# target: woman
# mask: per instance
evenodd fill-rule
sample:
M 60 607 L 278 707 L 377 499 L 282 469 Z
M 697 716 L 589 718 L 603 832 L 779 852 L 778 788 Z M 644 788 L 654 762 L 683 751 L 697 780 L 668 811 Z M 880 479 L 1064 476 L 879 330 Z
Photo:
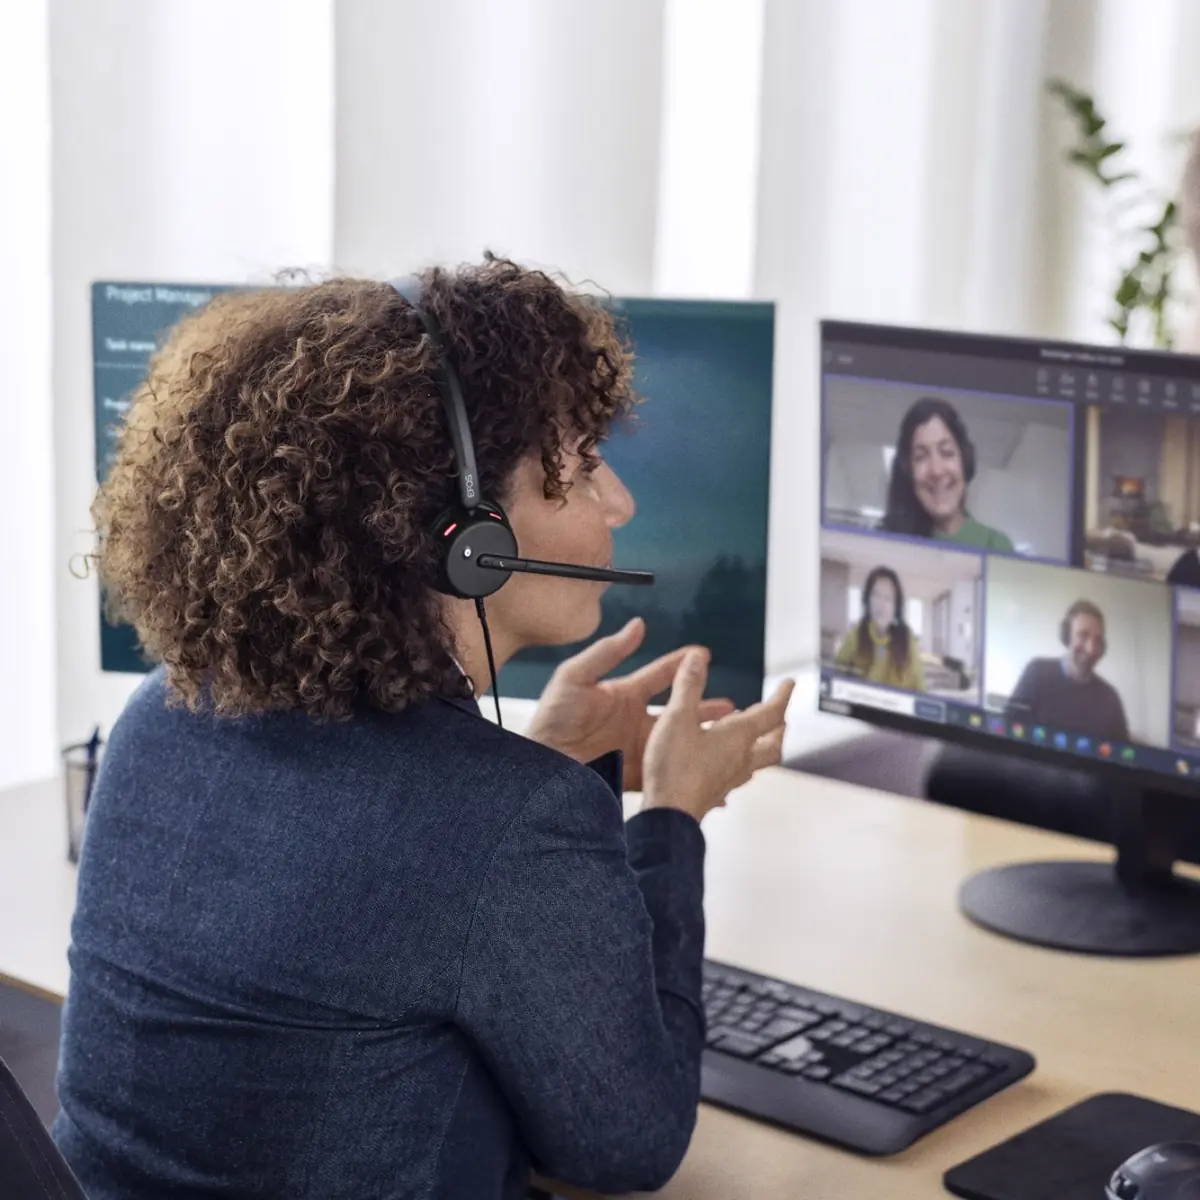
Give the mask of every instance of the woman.
M 921 398 L 910 407 L 902 420 L 890 479 L 887 509 L 880 528 L 890 532 L 947 541 L 988 550 L 1014 552 L 1013 542 L 1006 535 L 975 520 L 966 509 L 966 490 L 975 473 L 975 451 L 962 418 L 950 402 L 937 398 Z
M 54 1135 L 92 1200 L 150 1197 L 524 1197 L 531 1171 L 609 1192 L 658 1187 L 676 1170 L 696 1119 L 702 1046 L 703 817 L 759 767 L 779 760 L 788 691 L 739 714 L 726 702 L 702 702 L 707 655 L 684 649 L 615 682 L 598 680 L 636 650 L 643 632 L 635 623 L 560 666 L 525 738 L 482 720 L 473 698 L 489 686 L 488 658 L 473 603 L 439 594 L 432 528 L 455 494 L 455 460 L 436 391 L 439 358 L 414 309 L 386 284 L 345 280 L 219 300 L 176 334 L 132 406 L 118 458 L 96 502 L 101 573 L 115 606 L 162 665 L 135 694 L 113 731 L 95 789 L 79 877 Z M 538 558 L 604 565 L 634 503 L 597 451 L 612 421 L 631 406 L 630 363 L 605 310 L 537 273 L 491 258 L 478 267 L 424 276 L 425 297 L 463 386 L 483 493 L 504 502 L 523 553 Z M 602 586 L 516 574 L 485 603 L 497 668 L 526 645 L 575 642 L 596 632 Z M 641 812 L 623 825 L 617 750 L 628 759 L 627 783 L 645 793 Z M 656 724 L 645 705 L 670 684 L 671 702 Z
M 837 666 L 853 671 L 867 681 L 912 691 L 924 691 L 924 680 L 918 640 L 904 619 L 904 595 L 900 579 L 890 567 L 878 566 L 870 572 L 862 590 L 862 617 L 844 638 L 835 660 Z

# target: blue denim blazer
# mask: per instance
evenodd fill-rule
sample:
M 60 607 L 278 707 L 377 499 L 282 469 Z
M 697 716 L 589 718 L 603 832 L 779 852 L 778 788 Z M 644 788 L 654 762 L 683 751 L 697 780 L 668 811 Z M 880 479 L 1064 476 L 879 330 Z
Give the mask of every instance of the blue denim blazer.
M 531 1167 L 553 1179 L 609 1192 L 657 1188 L 675 1172 L 695 1127 L 702 1045 L 703 837 L 697 822 L 681 812 L 655 809 L 623 822 L 618 770 L 610 777 L 485 721 L 471 701 L 435 700 L 397 716 L 364 710 L 348 721 L 318 723 L 299 713 L 220 719 L 167 706 L 164 678 L 149 675 L 115 726 L 96 783 L 80 868 L 58 1082 L 61 1109 L 53 1135 L 92 1200 L 152 1197 L 441 1198 L 513 1200 L 526 1194 Z

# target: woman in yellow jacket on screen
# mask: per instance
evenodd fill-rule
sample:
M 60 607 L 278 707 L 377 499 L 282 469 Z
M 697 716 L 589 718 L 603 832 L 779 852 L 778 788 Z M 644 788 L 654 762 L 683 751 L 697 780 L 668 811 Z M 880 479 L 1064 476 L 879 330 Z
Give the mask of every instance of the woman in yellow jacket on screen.
M 837 666 L 852 671 L 866 681 L 912 691 L 924 691 L 924 677 L 917 638 L 905 621 L 904 593 L 899 577 L 891 568 L 880 566 L 870 571 L 862 590 L 863 616 L 843 639 L 835 660 Z

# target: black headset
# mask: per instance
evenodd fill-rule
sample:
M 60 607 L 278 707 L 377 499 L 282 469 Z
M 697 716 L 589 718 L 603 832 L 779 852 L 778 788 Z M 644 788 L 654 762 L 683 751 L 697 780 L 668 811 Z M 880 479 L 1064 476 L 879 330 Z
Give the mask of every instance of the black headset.
M 458 500 L 438 517 L 432 530 L 439 561 L 437 589 L 445 594 L 474 601 L 483 632 L 491 679 L 497 722 L 502 727 L 496 671 L 483 599 L 497 591 L 515 571 L 600 582 L 646 585 L 654 584 L 653 572 L 612 569 L 520 558 L 515 534 L 501 504 L 482 498 L 473 442 L 460 383 L 435 318 L 422 305 L 423 287 L 420 279 L 410 277 L 391 281 L 390 286 L 409 303 L 420 319 L 437 357 L 436 380 L 453 446 L 457 472 Z
M 454 449 L 459 500 L 439 516 L 432 531 L 439 556 L 439 591 L 459 598 L 480 600 L 498 590 L 516 571 L 601 582 L 646 585 L 654 584 L 653 572 L 601 568 L 519 558 L 516 538 L 502 506 L 481 496 L 476 458 L 460 382 L 447 352 L 437 321 L 422 305 L 423 288 L 420 280 L 413 277 L 392 281 L 391 286 L 410 304 L 421 320 L 438 359 L 436 379 Z

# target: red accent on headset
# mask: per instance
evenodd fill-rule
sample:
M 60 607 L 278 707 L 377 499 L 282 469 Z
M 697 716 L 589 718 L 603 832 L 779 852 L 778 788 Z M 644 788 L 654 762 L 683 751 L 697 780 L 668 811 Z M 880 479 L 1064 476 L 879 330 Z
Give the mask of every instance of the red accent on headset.
M 445 537 L 450 535 L 457 527 L 457 522 L 455 522 L 444 531 L 443 536 Z

